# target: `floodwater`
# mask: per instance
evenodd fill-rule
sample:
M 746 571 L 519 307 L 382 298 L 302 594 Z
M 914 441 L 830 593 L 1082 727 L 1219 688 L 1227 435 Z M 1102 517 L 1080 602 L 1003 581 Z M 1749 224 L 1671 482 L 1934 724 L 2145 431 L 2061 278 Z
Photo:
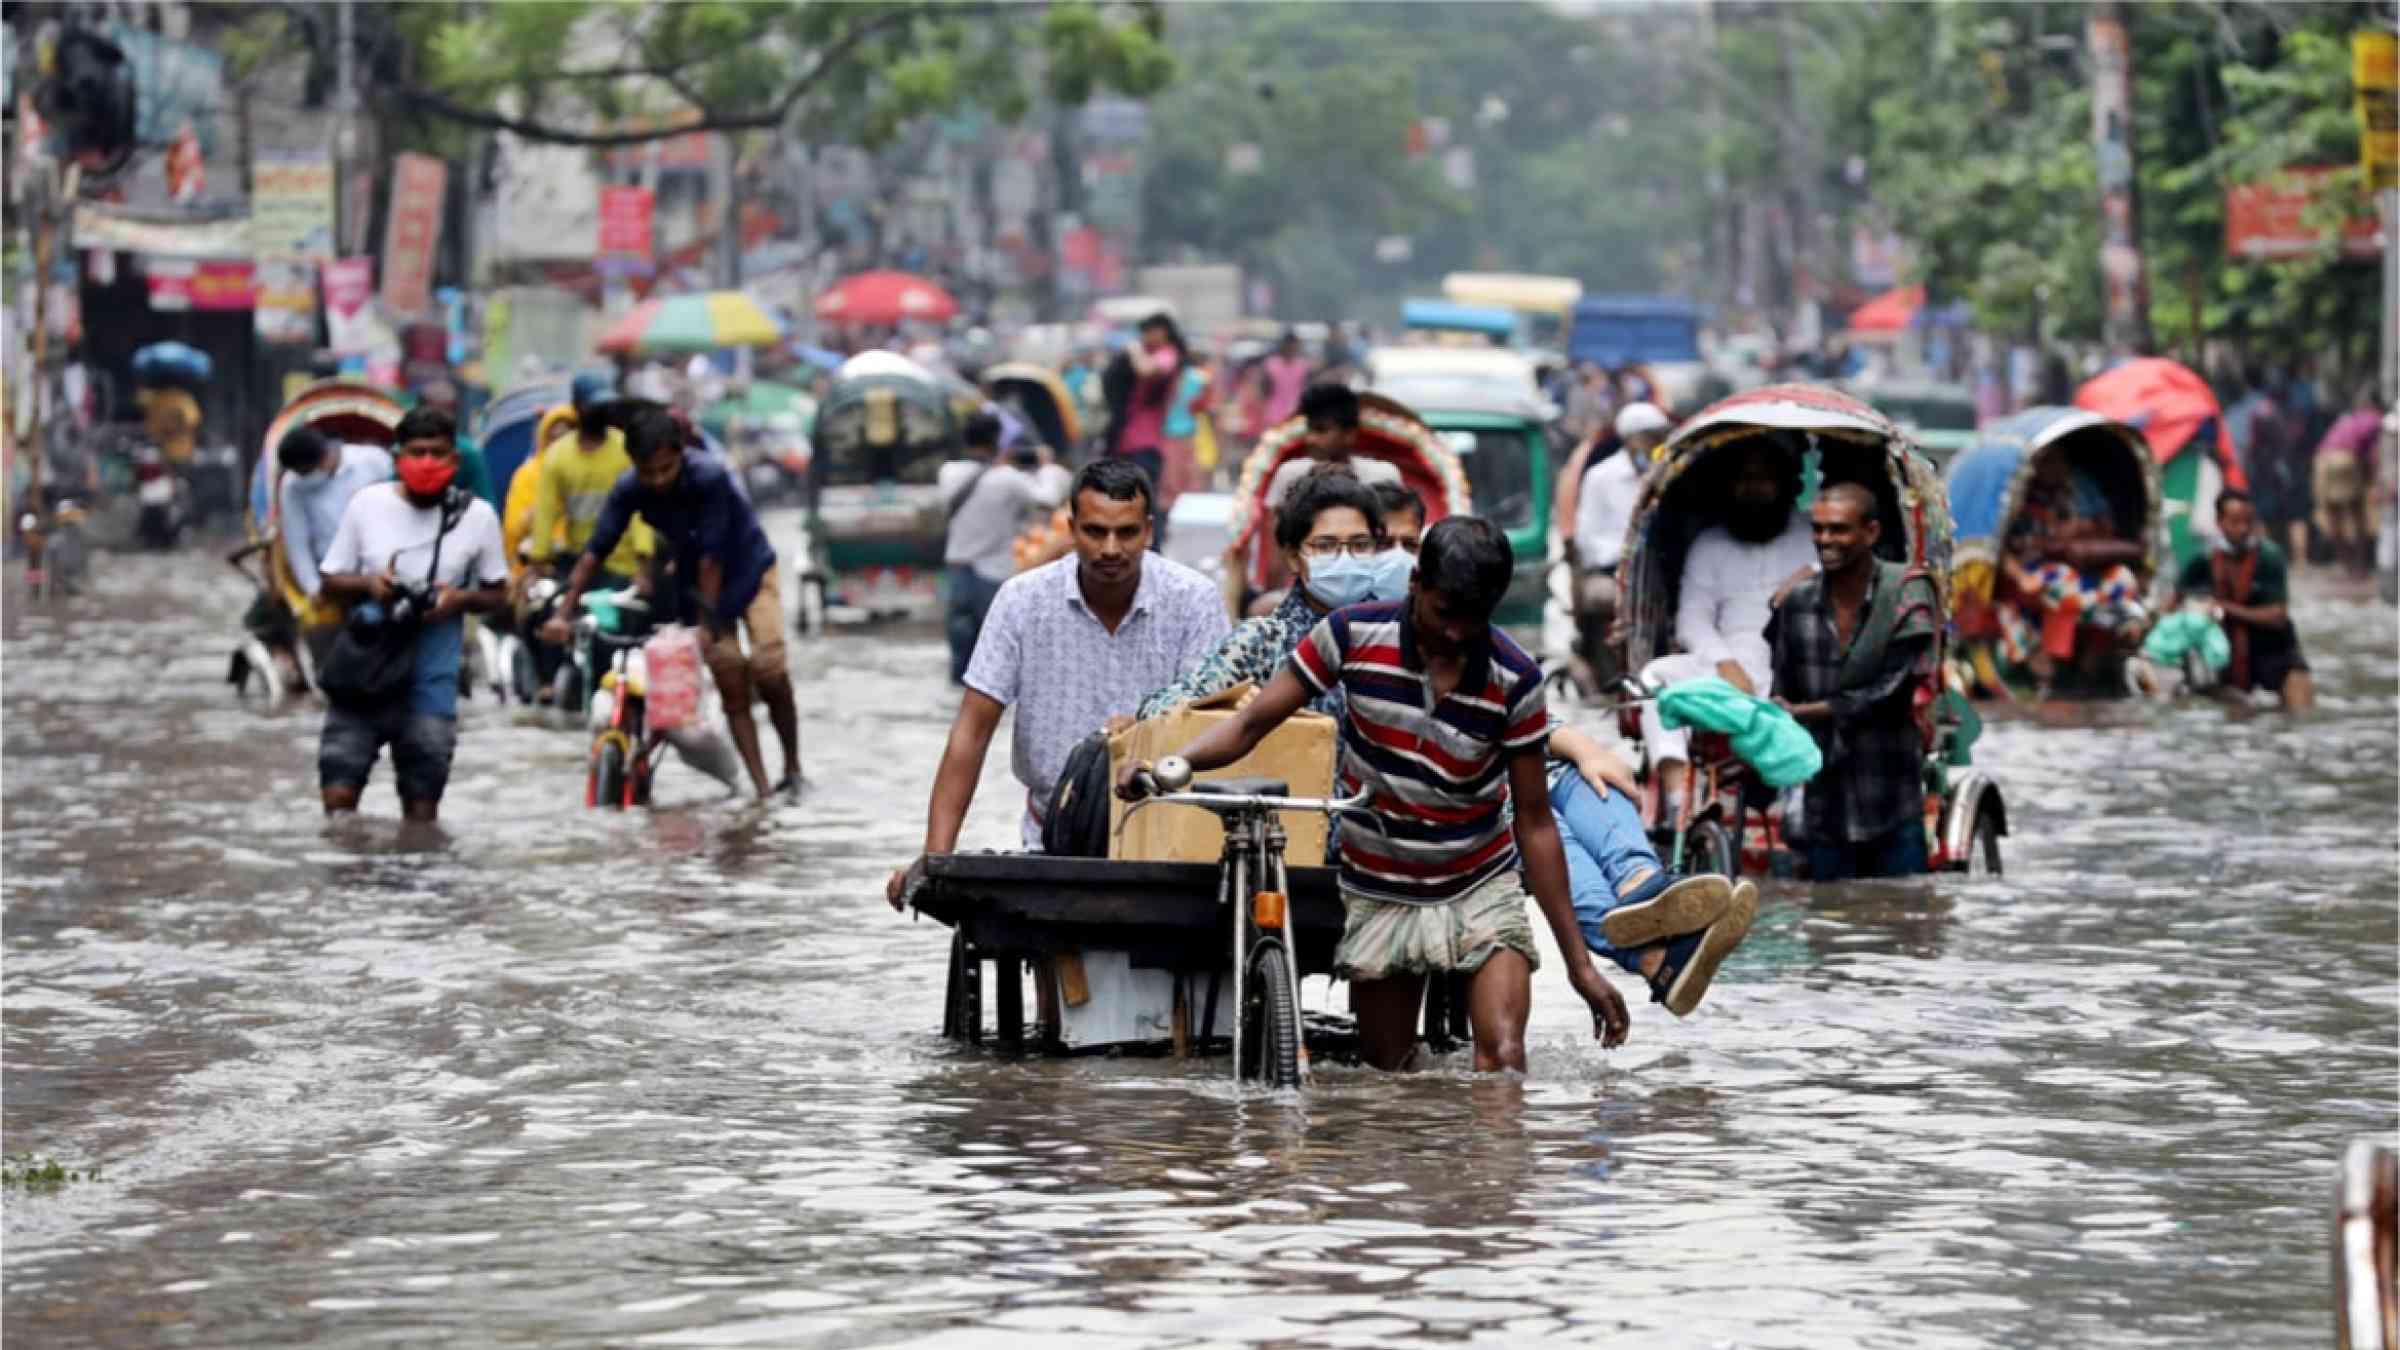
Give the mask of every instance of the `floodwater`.
M 911 856 L 950 707 L 936 638 L 843 637 L 798 648 L 811 797 L 776 809 L 734 804 L 671 764 L 655 811 L 606 816 L 581 808 L 578 739 L 470 703 L 440 841 L 402 845 L 386 765 L 362 820 L 329 830 L 313 808 L 315 717 L 245 711 L 220 681 L 244 595 L 205 559 L 99 558 L 95 594 L 27 612 L 5 649 L 5 1147 L 103 1170 L 100 1180 L 5 1197 L 5 1336 L 12 1345 L 358 1346 L 396 1344 L 1027 1346 L 1615 1342 L 1759 1346 L 2319 1346 L 2329 1342 L 2328 1198 L 2343 1143 L 2396 1130 L 2396 622 L 2384 606 L 2322 597 L 2298 611 L 2327 707 L 2308 724 L 2202 706 L 1992 728 L 1982 754 L 2009 790 L 2015 828 L 2000 881 L 1769 890 L 1755 934 L 1698 1015 L 1682 1023 L 1637 1000 L 1632 1043 L 1604 1054 L 1553 964 L 1537 977 L 1529 1080 L 1474 1080 L 1457 1061 L 1415 1079 L 1330 1067 L 1302 1101 L 1236 1100 L 1219 1060 L 1006 1061 L 938 1039 L 947 930 L 893 915 L 879 897 L 886 870 Z M 993 753 L 967 844 L 1007 846 L 1015 829 L 1004 746 Z

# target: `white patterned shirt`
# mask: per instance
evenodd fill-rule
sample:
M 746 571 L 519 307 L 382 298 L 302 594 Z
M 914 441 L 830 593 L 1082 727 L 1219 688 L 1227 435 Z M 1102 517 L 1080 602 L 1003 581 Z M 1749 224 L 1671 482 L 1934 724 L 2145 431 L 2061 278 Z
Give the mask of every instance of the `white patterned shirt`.
M 1079 560 L 1074 554 L 1013 577 L 1001 587 L 986 617 L 964 680 L 967 686 L 1015 709 L 1011 770 L 1030 795 L 1023 832 L 1027 846 L 1038 848 L 1040 831 L 1031 806 L 1045 803 L 1074 746 L 1117 714 L 1134 714 L 1146 694 L 1172 681 L 1204 659 L 1231 629 L 1225 603 L 1217 586 L 1195 570 L 1152 552 L 1144 555 L 1133 605 L 1112 635 L 1086 605 L 1078 583 Z

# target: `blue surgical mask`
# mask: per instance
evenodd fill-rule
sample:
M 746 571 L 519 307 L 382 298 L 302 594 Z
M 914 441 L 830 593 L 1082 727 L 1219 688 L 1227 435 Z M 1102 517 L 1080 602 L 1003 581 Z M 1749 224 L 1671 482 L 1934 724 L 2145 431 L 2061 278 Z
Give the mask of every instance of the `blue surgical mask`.
M 1316 601 L 1330 609 L 1337 609 L 1368 601 L 1375 578 L 1372 559 L 1354 557 L 1346 552 L 1327 559 L 1309 558 L 1305 582 L 1308 592 Z
M 1363 561 L 1371 570 L 1370 595 L 1376 601 L 1394 601 L 1406 598 L 1417 560 L 1404 550 L 1395 547 L 1383 550 Z

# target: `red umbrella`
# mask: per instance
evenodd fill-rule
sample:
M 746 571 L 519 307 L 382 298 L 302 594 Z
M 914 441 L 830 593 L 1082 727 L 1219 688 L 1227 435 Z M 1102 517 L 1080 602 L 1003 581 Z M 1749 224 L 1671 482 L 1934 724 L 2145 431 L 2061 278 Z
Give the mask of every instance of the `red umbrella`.
M 958 302 L 939 284 L 903 271 L 870 271 L 843 280 L 818 298 L 813 309 L 819 319 L 849 323 L 893 324 L 905 319 L 940 321 L 957 315 Z
M 1860 332 L 1900 331 L 1907 328 L 1925 303 L 1926 293 L 1923 285 L 1912 285 L 1885 292 L 1866 302 L 1850 316 L 1848 328 Z

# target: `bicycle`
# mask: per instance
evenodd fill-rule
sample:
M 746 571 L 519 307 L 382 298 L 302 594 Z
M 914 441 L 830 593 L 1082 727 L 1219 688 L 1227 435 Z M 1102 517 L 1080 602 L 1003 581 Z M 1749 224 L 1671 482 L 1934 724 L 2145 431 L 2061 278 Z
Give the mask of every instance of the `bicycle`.
M 1124 819 L 1152 803 L 1207 809 L 1221 818 L 1225 840 L 1219 863 L 1219 901 L 1231 914 L 1233 990 L 1233 1074 L 1237 1086 L 1245 1082 L 1245 1064 L 1260 1083 L 1278 1089 L 1301 1087 L 1307 1073 L 1307 1053 L 1302 1041 L 1297 956 L 1287 925 L 1289 886 L 1284 854 L 1287 837 L 1277 813 L 1289 810 L 1322 812 L 1329 816 L 1364 809 L 1369 797 L 1364 790 L 1346 799 L 1290 798 L 1285 780 L 1243 776 L 1195 783 L 1189 763 L 1171 755 L 1135 778 L 1143 796 L 1127 809 Z M 1215 1016 L 1213 987 L 1200 1026 L 1213 1027 Z

